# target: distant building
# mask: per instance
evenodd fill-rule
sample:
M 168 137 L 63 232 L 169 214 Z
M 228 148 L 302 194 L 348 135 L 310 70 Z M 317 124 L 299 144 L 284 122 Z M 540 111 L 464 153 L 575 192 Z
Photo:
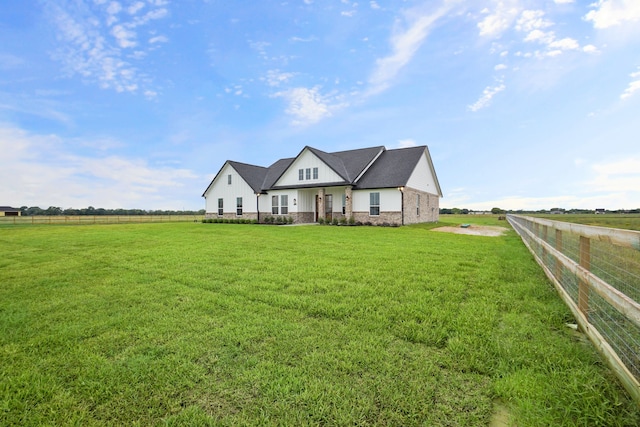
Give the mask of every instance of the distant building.
M 0 216 L 21 216 L 21 211 L 18 209 L 7 206 L 0 206 Z
M 605 209 L 601 208 L 597 208 L 599 209 L 595 209 L 595 214 L 604 214 L 606 213 Z

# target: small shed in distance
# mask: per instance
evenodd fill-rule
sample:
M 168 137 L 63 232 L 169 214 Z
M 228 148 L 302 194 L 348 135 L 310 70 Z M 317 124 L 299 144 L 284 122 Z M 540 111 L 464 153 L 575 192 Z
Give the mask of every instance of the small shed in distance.
M 21 211 L 18 209 L 7 206 L 0 206 L 0 216 L 21 216 Z

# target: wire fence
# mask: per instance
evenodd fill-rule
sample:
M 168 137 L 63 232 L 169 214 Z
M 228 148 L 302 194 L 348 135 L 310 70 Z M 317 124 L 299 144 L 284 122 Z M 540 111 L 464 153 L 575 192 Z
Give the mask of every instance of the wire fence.
M 640 403 L 640 232 L 634 231 L 589 226 L 516 215 L 508 215 L 507 219 L 532 253 L 573 313 L 581 329 L 585 332 L 608 361 L 631 395 Z
M 37 224 L 64 224 L 68 225 L 89 224 L 114 224 L 164 222 L 201 222 L 205 215 L 80 215 L 78 216 L 0 216 L 0 225 Z

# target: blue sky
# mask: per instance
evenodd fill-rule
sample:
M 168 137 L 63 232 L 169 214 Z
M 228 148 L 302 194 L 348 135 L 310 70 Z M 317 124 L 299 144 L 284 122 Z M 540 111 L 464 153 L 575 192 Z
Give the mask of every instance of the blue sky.
M 307 145 L 329 152 L 381 145 L 391 148 L 428 144 L 444 195 L 440 206 L 475 209 L 640 208 L 640 0 L 462 0 L 394 1 L 308 0 L 271 1 L 161 0 L 25 1 L 0 2 L 0 166 L 3 177 L 0 187 L 0 205 L 164 209 L 203 209 L 202 193 L 226 159 L 267 166 L 280 158 L 295 156 Z

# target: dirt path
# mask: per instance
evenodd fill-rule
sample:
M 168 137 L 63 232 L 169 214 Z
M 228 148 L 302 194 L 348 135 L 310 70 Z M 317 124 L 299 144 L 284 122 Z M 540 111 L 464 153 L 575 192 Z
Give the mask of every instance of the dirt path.
M 507 231 L 508 229 L 504 227 L 496 226 L 491 226 L 471 225 L 467 228 L 447 226 L 432 229 L 434 231 L 447 232 L 459 234 L 473 235 L 486 236 L 496 237 L 501 235 Z

